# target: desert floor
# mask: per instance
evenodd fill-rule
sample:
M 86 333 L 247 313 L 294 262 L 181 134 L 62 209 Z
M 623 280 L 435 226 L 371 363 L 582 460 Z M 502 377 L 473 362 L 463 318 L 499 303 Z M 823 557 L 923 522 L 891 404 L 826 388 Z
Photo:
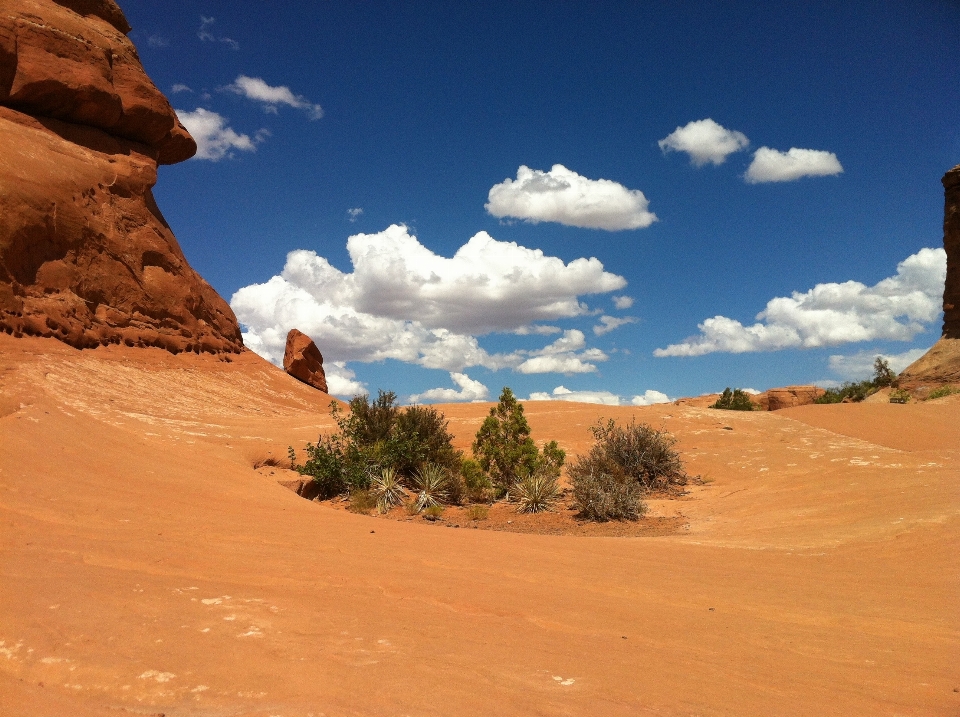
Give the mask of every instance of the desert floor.
M 230 361 L 121 347 L 79 352 L 53 340 L 0 337 L 0 714 L 21 717 L 142 714 L 289 717 L 352 715 L 886 715 L 960 715 L 960 395 L 923 404 L 810 406 L 773 413 L 744 414 L 670 405 L 628 409 L 565 403 L 526 403 L 535 439 L 556 439 L 572 454 L 589 446 L 589 426 L 599 416 L 642 419 L 676 433 L 689 470 L 705 480 L 681 500 L 651 501 L 652 517 L 679 518 L 670 534 L 635 537 L 524 534 L 364 517 L 303 500 L 276 482 L 283 474 L 253 466 L 330 428 L 326 398 L 248 353 Z M 461 445 L 467 445 L 490 405 L 442 406 Z

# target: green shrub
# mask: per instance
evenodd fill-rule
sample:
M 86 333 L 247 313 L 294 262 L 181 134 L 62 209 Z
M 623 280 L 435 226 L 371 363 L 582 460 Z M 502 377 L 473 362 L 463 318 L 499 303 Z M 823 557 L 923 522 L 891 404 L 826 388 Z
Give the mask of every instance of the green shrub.
M 890 386 L 894 384 L 897 376 L 890 368 L 888 362 L 880 356 L 877 356 L 874 362 L 874 372 L 873 385 L 878 388 Z
M 646 511 L 646 505 L 641 501 L 642 489 L 638 481 L 619 470 L 611 473 L 588 470 L 580 471 L 571 468 L 571 475 L 574 500 L 581 517 L 600 522 L 611 520 L 638 520 Z
M 554 503 L 558 500 L 560 493 L 558 482 L 558 474 L 554 474 L 548 470 L 538 470 L 533 473 L 521 478 L 513 488 L 512 495 L 518 503 L 517 511 L 523 513 L 537 513 L 551 510 Z
M 751 401 L 749 394 L 738 388 L 732 391 L 728 386 L 719 398 L 710 408 L 726 410 L 749 411 L 753 411 L 757 408 Z
M 889 403 L 904 404 L 908 403 L 911 397 L 908 391 L 904 389 L 899 389 L 894 391 L 890 394 Z
M 493 499 L 493 484 L 483 471 L 478 461 L 471 459 L 464 459 L 461 464 L 460 474 L 463 481 L 466 496 L 470 501 L 477 502 L 485 502 Z
M 927 396 L 927 400 L 935 399 L 944 397 L 955 394 L 960 393 L 960 389 L 955 388 L 948 386 L 944 386 L 934 390 Z
M 307 461 L 297 465 L 294 450 L 290 449 L 293 470 L 312 477 L 319 487 L 320 496 L 325 499 L 354 489 L 368 489 L 385 468 L 394 469 L 399 480 L 412 477 L 419 469 L 428 464 L 438 465 L 452 473 L 459 472 L 462 453 L 454 449 L 444 416 L 431 407 L 413 406 L 404 409 L 396 405 L 396 393 L 381 391 L 374 402 L 366 396 L 355 396 L 349 403 L 349 412 L 344 412 L 336 401 L 331 403 L 331 414 L 338 428 L 337 432 L 319 438 L 316 444 L 306 446 Z M 451 493 L 459 497 L 458 485 L 451 484 Z
M 601 418 L 591 430 L 596 441 L 587 454 L 578 458 L 568 471 L 571 478 L 593 475 L 624 476 L 636 481 L 643 491 L 668 489 L 672 486 L 685 485 L 688 480 L 679 455 L 674 447 L 678 440 L 668 432 L 634 420 L 624 426 L 619 426 L 611 418 L 605 422 Z
M 845 382 L 841 387 L 832 389 L 827 389 L 824 395 L 817 398 L 814 403 L 821 404 L 832 404 L 844 402 L 845 398 L 850 402 L 860 402 L 878 390 L 870 380 L 858 382 Z
M 530 436 L 531 430 L 525 417 L 523 407 L 509 388 L 504 387 L 497 406 L 493 407 L 476 435 L 472 448 L 475 457 L 490 479 L 498 497 L 509 491 L 522 476 L 530 475 L 538 471 L 556 472 L 558 476 L 566 455 L 555 441 L 549 442 L 541 453 Z

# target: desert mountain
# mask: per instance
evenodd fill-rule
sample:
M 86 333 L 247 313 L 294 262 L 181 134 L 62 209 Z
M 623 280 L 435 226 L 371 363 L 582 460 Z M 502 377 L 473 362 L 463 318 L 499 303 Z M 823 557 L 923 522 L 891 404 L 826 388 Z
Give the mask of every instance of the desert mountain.
M 239 352 L 243 346 L 235 316 L 225 301 L 190 267 L 152 196 L 158 165 L 188 160 L 196 151 L 196 143 L 180 123 L 167 100 L 146 75 L 132 42 L 125 35 L 131 28 L 114 0 L 0 0 L 0 186 L 0 329 L 9 334 L 53 337 L 80 349 L 108 344 L 161 347 L 172 352 Z

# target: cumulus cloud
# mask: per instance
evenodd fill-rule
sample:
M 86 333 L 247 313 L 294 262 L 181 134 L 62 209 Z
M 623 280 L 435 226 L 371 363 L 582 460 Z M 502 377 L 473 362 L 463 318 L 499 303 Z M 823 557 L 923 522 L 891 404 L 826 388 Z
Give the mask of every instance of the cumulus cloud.
M 239 75 L 232 84 L 227 85 L 224 89 L 252 100 L 263 103 L 267 111 L 276 113 L 278 105 L 284 105 L 305 111 L 311 120 L 323 118 L 323 110 L 321 106 L 313 103 L 303 96 L 294 94 L 288 86 L 271 86 L 261 78 Z
M 226 157 L 232 157 L 232 150 L 255 152 L 257 143 L 263 135 L 257 135 L 256 139 L 251 139 L 250 135 L 238 133 L 227 125 L 228 119 L 216 113 L 202 108 L 198 108 L 192 112 L 177 110 L 176 112 L 181 122 L 197 142 L 198 150 L 195 159 L 218 161 Z
M 254 351 L 277 364 L 282 358 L 287 330 L 296 327 L 310 335 L 333 361 L 373 361 L 391 359 L 454 372 L 478 365 L 492 369 L 511 368 L 526 373 L 556 372 L 577 373 L 597 370 L 593 362 L 607 360 L 604 352 L 586 347 L 583 333 L 572 329 L 543 349 L 492 355 L 481 348 L 475 334 L 516 331 L 537 321 L 588 315 L 589 309 L 578 300 L 580 295 L 615 291 L 626 285 L 624 278 L 604 271 L 598 259 L 577 259 L 568 263 L 514 243 L 497 241 L 483 231 L 473 237 L 450 258 L 439 256 L 422 245 L 404 226 L 394 225 L 377 234 L 356 234 L 346 243 L 354 271 L 345 274 L 311 250 L 290 251 L 282 273 L 263 283 L 240 288 L 230 301 L 239 321 L 247 327 L 243 338 Z
M 531 223 L 554 222 L 570 226 L 615 231 L 647 227 L 657 220 L 656 215 L 648 211 L 649 202 L 640 190 L 631 190 L 616 182 L 605 179 L 591 180 L 556 163 L 549 172 L 532 169 L 522 165 L 518 168 L 516 180 L 508 178 L 490 189 L 485 209 L 492 215 L 499 218 L 510 217 L 524 220 Z
M 489 397 L 489 389 L 478 381 L 471 379 L 467 374 L 451 371 L 450 376 L 453 383 L 460 387 L 459 391 L 449 388 L 436 388 L 428 390 L 420 394 L 411 395 L 408 400 L 412 403 L 440 402 L 486 401 Z
M 223 37 L 215 35 L 213 31 L 213 26 L 216 22 L 215 18 L 201 16 L 201 24 L 196 36 L 203 42 L 212 42 L 225 44 L 235 50 L 239 50 L 239 44 L 234 40 L 228 37 Z
M 728 155 L 745 149 L 749 144 L 748 138 L 741 132 L 727 129 L 710 118 L 693 121 L 682 127 L 678 126 L 674 132 L 657 142 L 663 152 L 678 151 L 687 153 L 693 165 L 699 167 L 709 163 L 716 165 L 724 163 Z
M 791 297 L 777 297 L 768 302 L 766 309 L 756 316 L 757 323 L 747 326 L 727 317 L 716 316 L 699 324 L 700 334 L 654 352 L 656 356 L 697 356 L 715 352 L 737 353 L 778 350 L 788 348 L 810 348 L 873 340 L 909 340 L 927 328 L 939 315 L 946 272 L 946 255 L 943 249 L 925 248 L 898 264 L 896 275 L 885 279 L 870 287 L 855 281 L 819 284 L 807 292 L 794 292 Z
M 613 296 L 612 299 L 615 308 L 620 310 L 624 310 L 632 307 L 634 302 L 633 298 L 626 296 Z
M 632 405 L 639 406 L 643 406 L 666 403 L 670 403 L 670 398 L 665 394 L 659 391 L 653 390 L 647 390 L 641 395 L 637 395 L 633 396 L 630 402 Z
M 643 406 L 669 402 L 670 400 L 665 394 L 654 390 L 648 390 L 642 395 L 634 396 L 628 400 L 609 391 L 576 391 L 568 389 L 561 385 L 555 388 L 552 393 L 542 392 L 535 392 L 531 394 L 528 400 L 535 401 L 567 401 L 616 406 L 625 405 Z
M 744 177 L 745 181 L 749 184 L 793 181 L 803 177 L 830 176 L 842 173 L 843 169 L 836 155 L 830 151 L 793 148 L 783 152 L 764 146 L 756 151 Z
M 188 85 L 180 83 L 172 85 L 171 92 L 175 94 L 185 92 L 192 93 L 193 91 Z
M 511 331 L 516 335 L 550 335 L 558 333 L 562 333 L 562 329 L 556 326 L 544 325 L 530 325 L 520 327 Z
M 636 323 L 637 319 L 633 317 L 626 317 L 618 318 L 604 315 L 599 318 L 600 324 L 593 326 L 593 333 L 598 336 L 608 333 L 624 325 Z
M 885 360 L 893 371 L 899 373 L 926 353 L 927 349 L 918 348 L 897 354 L 888 354 L 881 352 L 862 351 L 851 355 L 830 355 L 828 364 L 831 371 L 844 379 L 855 381 L 865 380 L 873 376 L 875 359 L 879 356 Z

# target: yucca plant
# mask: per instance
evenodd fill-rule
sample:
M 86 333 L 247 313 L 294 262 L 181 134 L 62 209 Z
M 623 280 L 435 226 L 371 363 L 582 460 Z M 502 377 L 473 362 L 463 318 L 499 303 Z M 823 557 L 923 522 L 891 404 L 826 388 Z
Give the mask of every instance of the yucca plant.
M 381 469 L 379 473 L 372 476 L 370 490 L 376 500 L 377 509 L 381 513 L 385 513 L 395 506 L 404 503 L 406 492 L 398 474 L 392 467 L 386 467 Z
M 439 505 L 446 497 L 447 476 L 443 468 L 431 463 L 423 466 L 413 475 L 412 482 L 414 488 L 417 493 L 414 503 L 417 511 L 421 511 L 425 508 Z
M 520 479 L 515 485 L 510 495 L 518 502 L 517 511 L 523 513 L 537 513 L 551 510 L 560 493 L 557 476 L 547 471 L 535 471 Z

